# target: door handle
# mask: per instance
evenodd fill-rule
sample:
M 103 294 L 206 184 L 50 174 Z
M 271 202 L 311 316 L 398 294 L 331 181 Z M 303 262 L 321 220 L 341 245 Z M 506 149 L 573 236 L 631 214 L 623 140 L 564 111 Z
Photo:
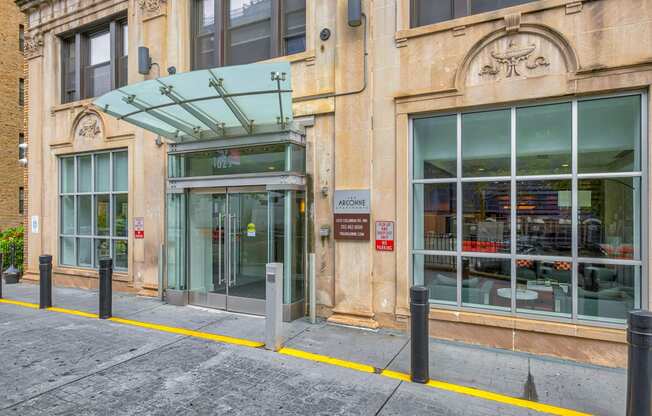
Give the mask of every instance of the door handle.
M 222 285 L 224 279 L 222 273 L 222 240 L 223 236 L 222 219 L 223 214 L 219 212 L 218 217 L 218 285 Z

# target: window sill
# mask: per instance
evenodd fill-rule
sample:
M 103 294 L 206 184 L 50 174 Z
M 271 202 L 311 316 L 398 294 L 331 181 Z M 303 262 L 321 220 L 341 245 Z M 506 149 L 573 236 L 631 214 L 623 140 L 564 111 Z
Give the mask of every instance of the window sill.
M 83 268 L 64 266 L 54 266 L 53 269 L 53 273 L 71 276 L 75 276 L 79 277 L 92 278 L 96 279 L 99 278 L 99 271 L 95 269 Z M 114 270 L 113 275 L 113 280 L 116 281 L 126 282 L 130 282 L 129 273 L 125 271 L 118 271 Z
M 534 2 L 500 9 L 493 11 L 476 14 L 445 21 L 423 26 L 400 30 L 395 35 L 395 40 L 403 40 L 427 35 L 462 27 L 471 26 L 491 21 L 503 19 L 505 16 L 516 13 L 525 14 L 537 12 L 549 9 L 562 7 L 577 3 L 581 3 L 588 0 L 541 0 Z
M 291 55 L 286 55 L 273 58 L 261 62 L 269 63 L 276 62 L 287 62 L 294 63 L 304 61 L 309 62 L 315 60 L 316 56 L 314 50 L 309 50 Z
M 62 104 L 51 106 L 51 114 L 57 114 L 55 113 L 77 108 L 83 107 L 93 102 L 93 97 L 88 99 L 80 100 Z

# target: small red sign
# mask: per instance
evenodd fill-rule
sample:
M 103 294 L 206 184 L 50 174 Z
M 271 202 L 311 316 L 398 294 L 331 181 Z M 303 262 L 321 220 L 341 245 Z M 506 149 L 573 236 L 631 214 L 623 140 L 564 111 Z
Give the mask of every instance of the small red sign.
M 137 239 L 144 239 L 144 230 L 135 230 L 134 233 L 134 238 Z
M 376 221 L 375 227 L 376 229 L 376 251 L 394 251 L 394 222 L 390 221 Z
M 137 239 L 144 239 L 144 218 L 142 217 L 135 217 L 133 220 L 134 238 Z

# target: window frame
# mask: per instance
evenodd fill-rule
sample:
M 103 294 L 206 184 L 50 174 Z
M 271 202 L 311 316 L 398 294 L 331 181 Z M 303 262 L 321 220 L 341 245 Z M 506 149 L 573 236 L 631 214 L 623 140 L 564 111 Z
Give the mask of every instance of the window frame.
M 451 17 L 440 21 L 425 23 L 420 25 L 417 18 L 422 0 L 409 0 L 410 13 L 409 14 L 410 28 L 416 28 L 444 22 L 473 15 L 485 13 L 489 13 L 511 7 L 517 7 L 525 4 L 532 3 L 539 0 L 526 0 L 522 3 L 514 5 L 500 7 L 486 11 L 475 13 L 471 13 L 472 7 L 471 2 L 474 0 L 449 0 L 451 7 Z
M 192 70 L 201 69 L 198 64 L 197 59 L 198 41 L 201 37 L 213 35 L 215 40 L 214 43 L 215 57 L 212 63 L 213 67 L 219 67 L 231 65 L 228 60 L 227 49 L 225 45 L 229 45 L 229 32 L 228 28 L 229 8 L 229 0 L 214 0 L 214 14 L 215 18 L 212 32 L 198 36 L 199 22 L 199 0 L 190 0 L 190 15 L 191 63 Z M 301 34 L 295 34 L 287 38 L 285 4 L 284 0 L 271 0 L 271 26 L 270 30 L 271 36 L 270 55 L 269 60 L 281 56 L 287 56 L 286 39 L 298 36 Z M 303 35 L 307 36 L 307 18 L 304 27 Z M 306 12 L 308 7 L 308 0 L 306 2 Z M 307 48 L 307 44 L 304 51 L 294 53 L 303 53 Z
M 19 78 L 18 89 L 19 89 L 18 94 L 18 105 L 22 107 L 25 105 L 25 82 L 24 78 Z
M 451 256 L 456 259 L 457 289 L 456 303 L 429 299 L 431 308 L 476 312 L 505 316 L 621 329 L 626 326 L 626 322 L 613 318 L 579 316 L 578 309 L 579 263 L 589 263 L 607 265 L 630 265 L 639 267 L 638 296 L 634 301 L 634 307 L 643 307 L 649 303 L 649 291 L 650 279 L 646 277 L 651 265 L 648 259 L 649 249 L 647 239 L 650 234 L 649 226 L 648 179 L 649 166 L 648 149 L 648 108 L 649 104 L 647 91 L 634 90 L 603 94 L 571 97 L 566 99 L 546 99 L 515 102 L 507 105 L 492 106 L 488 105 L 448 111 L 432 112 L 410 115 L 408 126 L 408 185 L 409 267 L 410 284 L 414 284 L 414 255 Z M 579 216 L 578 203 L 578 182 L 583 179 L 623 178 L 640 178 L 640 217 L 639 221 L 640 259 L 593 258 L 579 256 L 577 221 Z M 640 170 L 623 172 L 578 173 L 578 102 L 620 97 L 639 96 L 641 100 Z M 571 180 L 572 216 L 572 252 L 570 256 L 560 256 L 517 254 L 516 249 L 517 217 L 516 213 L 517 183 L 538 180 Z M 516 108 L 562 103 L 571 103 L 572 119 L 571 174 L 526 175 L 516 175 Z M 479 181 L 510 181 L 511 208 L 510 225 L 510 254 L 462 251 L 462 219 L 463 213 L 462 184 Z M 506 109 L 511 111 L 510 175 L 497 177 L 462 177 L 461 114 Z M 571 260 L 573 265 L 572 274 L 572 309 L 570 318 L 533 311 L 516 310 L 516 262 L 519 258 L 538 261 Z M 456 184 L 456 220 L 457 248 L 451 251 L 414 249 L 415 225 L 414 185 L 429 183 L 441 184 L 448 183 Z M 414 179 L 414 120 L 448 115 L 457 117 L 457 176 L 450 178 Z M 466 257 L 507 259 L 511 260 L 511 308 L 507 311 L 497 309 L 462 305 L 462 259 Z
M 90 37 L 99 33 L 108 32 L 110 39 L 110 58 L 109 62 L 110 70 L 111 90 L 127 85 L 129 81 L 120 75 L 122 62 L 129 58 L 124 53 L 123 27 L 128 26 L 128 18 L 123 13 L 92 25 L 83 27 L 59 36 L 61 71 L 60 83 L 61 87 L 60 102 L 64 104 L 86 99 L 95 98 L 89 89 L 88 72 L 90 55 Z M 69 71 L 67 66 L 69 62 L 66 43 L 72 45 L 75 51 L 74 69 L 75 77 L 74 89 L 68 85 L 66 76 Z M 68 93 L 74 91 L 72 99 L 67 97 Z M 102 62 L 94 67 L 98 67 L 107 64 Z
M 114 259 L 114 270 L 124 272 L 129 272 L 129 260 L 127 260 L 127 268 L 116 266 L 114 248 L 116 241 L 127 241 L 127 257 L 129 258 L 130 227 L 129 229 L 130 217 L 128 213 L 126 221 L 126 236 L 115 236 L 115 195 L 127 195 L 127 200 L 129 205 L 129 188 L 125 191 L 114 191 L 114 153 L 125 153 L 129 162 L 129 151 L 126 147 L 99 151 L 78 153 L 66 155 L 62 155 L 57 158 L 58 170 L 58 187 L 57 191 L 58 205 L 57 228 L 57 242 L 58 252 L 57 263 L 60 268 L 67 268 L 97 270 L 99 263 L 96 254 L 95 244 L 97 240 L 108 240 L 110 257 Z M 96 192 L 96 156 L 109 153 L 109 189 L 105 192 Z M 91 234 L 79 234 L 78 227 L 79 214 L 78 209 L 78 201 L 80 196 L 90 196 L 91 204 L 90 212 L 91 220 Z M 79 157 L 91 156 L 91 192 L 79 192 L 78 187 Z M 97 231 L 97 196 L 108 196 L 109 201 L 108 224 L 108 235 L 99 235 Z M 73 233 L 63 233 L 62 227 L 63 211 L 62 206 L 63 197 L 73 197 Z M 73 159 L 73 174 L 74 192 L 63 192 L 63 162 L 67 159 Z M 91 254 L 91 262 L 92 266 L 80 265 L 79 260 L 79 238 L 90 240 L 92 245 Z M 73 252 L 75 264 L 67 264 L 63 262 L 63 238 L 73 238 Z
M 18 212 L 21 216 L 25 214 L 24 206 L 25 202 L 25 191 L 24 193 L 25 188 L 22 186 L 18 188 Z

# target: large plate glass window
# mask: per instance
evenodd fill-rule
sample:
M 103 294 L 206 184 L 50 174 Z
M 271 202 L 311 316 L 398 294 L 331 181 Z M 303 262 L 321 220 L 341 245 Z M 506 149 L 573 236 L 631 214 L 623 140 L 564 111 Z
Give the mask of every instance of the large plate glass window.
M 458 307 L 501 310 L 517 314 L 544 315 L 570 321 L 594 321 L 624 323 L 627 311 L 642 305 L 644 260 L 646 183 L 645 168 L 645 94 L 631 93 L 616 95 L 415 118 L 412 123 L 412 260 L 413 282 L 429 287 L 431 302 Z
M 112 257 L 116 270 L 128 270 L 128 191 L 127 180 L 128 176 L 127 151 L 119 150 L 60 157 L 59 162 L 59 190 L 60 210 L 59 231 L 60 237 L 59 264 L 63 266 L 90 268 L 97 268 L 101 257 Z

